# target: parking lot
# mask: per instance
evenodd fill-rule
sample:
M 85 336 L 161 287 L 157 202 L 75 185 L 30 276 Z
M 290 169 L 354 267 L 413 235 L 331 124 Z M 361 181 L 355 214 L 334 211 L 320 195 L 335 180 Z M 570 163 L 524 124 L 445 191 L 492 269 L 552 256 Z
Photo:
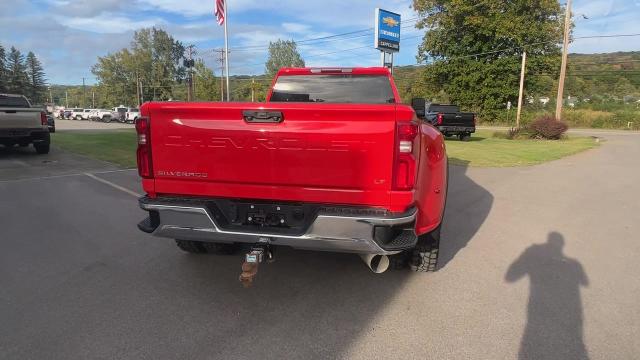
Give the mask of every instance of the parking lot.
M 116 122 L 112 122 L 108 123 L 96 121 L 78 120 L 56 119 L 56 128 L 59 130 L 91 130 L 114 129 L 133 129 L 135 125 L 124 123 Z
M 180 252 L 170 240 L 154 238 L 135 228 L 145 213 L 137 207 L 136 195 L 141 193 L 136 170 L 125 170 L 53 148 L 49 155 L 39 156 L 31 149 L 0 150 L 0 216 L 3 226 L 0 239 L 0 359 L 284 359 L 345 358 L 356 359 L 633 359 L 640 355 L 640 261 L 640 185 L 640 133 L 603 132 L 604 146 L 564 159 L 532 167 L 508 168 L 479 168 L 452 166 L 439 272 L 428 274 L 392 271 L 374 275 L 355 255 L 311 252 L 278 249 L 275 263 L 262 266 L 254 287 L 245 290 L 238 282 L 242 256 L 192 255 Z M 90 122 L 59 120 L 63 126 L 118 126 Z

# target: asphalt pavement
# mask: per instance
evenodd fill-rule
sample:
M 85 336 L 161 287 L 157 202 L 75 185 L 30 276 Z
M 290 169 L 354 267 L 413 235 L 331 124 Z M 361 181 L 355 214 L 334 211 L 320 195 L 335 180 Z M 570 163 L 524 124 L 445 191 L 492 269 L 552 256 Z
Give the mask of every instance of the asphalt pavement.
M 122 123 L 114 121 L 109 123 L 102 122 L 98 121 L 78 120 L 56 119 L 56 130 L 102 130 L 125 129 L 133 129 L 135 126 L 132 124 Z
M 26 150 L 0 151 L 0 359 L 515 359 L 640 359 L 640 241 L 640 134 L 608 134 L 601 147 L 539 166 L 499 169 L 452 166 L 439 272 L 428 274 L 392 271 L 373 275 L 356 255 L 278 249 L 275 263 L 262 266 L 254 287 L 245 290 L 239 283 L 241 256 L 191 255 L 180 252 L 171 240 L 154 238 L 137 230 L 136 223 L 145 215 L 137 206 L 135 194 L 141 192 L 135 171 L 121 171 L 108 165 L 54 149 L 50 155 L 40 156 Z

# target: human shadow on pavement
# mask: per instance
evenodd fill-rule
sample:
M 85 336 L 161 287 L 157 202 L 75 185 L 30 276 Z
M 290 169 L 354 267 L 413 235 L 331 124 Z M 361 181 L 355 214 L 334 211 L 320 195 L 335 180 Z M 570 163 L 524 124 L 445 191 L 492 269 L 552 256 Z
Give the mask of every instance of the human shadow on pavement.
M 487 218 L 493 205 L 494 197 L 490 192 L 470 178 L 467 174 L 469 162 L 459 159 L 450 158 L 449 173 L 449 180 L 446 209 L 443 223 L 443 227 L 438 264 L 438 268 L 442 268 L 448 264 L 460 250 L 464 248 L 473 237 Z M 455 160 L 456 165 L 452 164 Z
M 546 243 L 542 244 L 535 244 L 526 249 L 510 266 L 505 276 L 505 280 L 510 283 L 515 282 L 528 275 L 530 283 L 530 291 L 527 315 L 527 322 L 521 342 L 519 354 L 519 359 L 588 359 L 588 353 L 583 340 L 583 311 L 581 299 L 580 288 L 588 286 L 588 278 L 581 264 L 576 260 L 563 255 L 564 238 L 559 232 L 551 232 Z

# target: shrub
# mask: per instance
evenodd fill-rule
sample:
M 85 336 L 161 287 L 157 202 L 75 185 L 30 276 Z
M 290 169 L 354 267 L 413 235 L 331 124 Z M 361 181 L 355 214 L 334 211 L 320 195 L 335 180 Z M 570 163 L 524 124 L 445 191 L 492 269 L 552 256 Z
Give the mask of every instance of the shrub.
M 568 125 L 561 121 L 557 121 L 554 117 L 547 115 L 539 118 L 532 122 L 529 128 L 531 133 L 531 137 L 541 139 L 550 139 L 555 140 L 560 139 L 563 135 L 568 129 Z

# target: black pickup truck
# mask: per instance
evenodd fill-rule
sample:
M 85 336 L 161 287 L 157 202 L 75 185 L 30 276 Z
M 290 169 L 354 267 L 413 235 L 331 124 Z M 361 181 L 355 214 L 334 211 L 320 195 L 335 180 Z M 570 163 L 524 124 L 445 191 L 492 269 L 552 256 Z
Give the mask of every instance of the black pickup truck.
M 418 117 L 430 123 L 434 126 L 439 129 L 442 134 L 447 137 L 457 135 L 460 140 L 467 141 L 470 139 L 470 134 L 475 132 L 475 128 L 476 118 L 474 113 L 468 112 L 461 112 L 457 105 L 453 105 L 429 103 L 423 98 L 412 99 L 412 105 Z

